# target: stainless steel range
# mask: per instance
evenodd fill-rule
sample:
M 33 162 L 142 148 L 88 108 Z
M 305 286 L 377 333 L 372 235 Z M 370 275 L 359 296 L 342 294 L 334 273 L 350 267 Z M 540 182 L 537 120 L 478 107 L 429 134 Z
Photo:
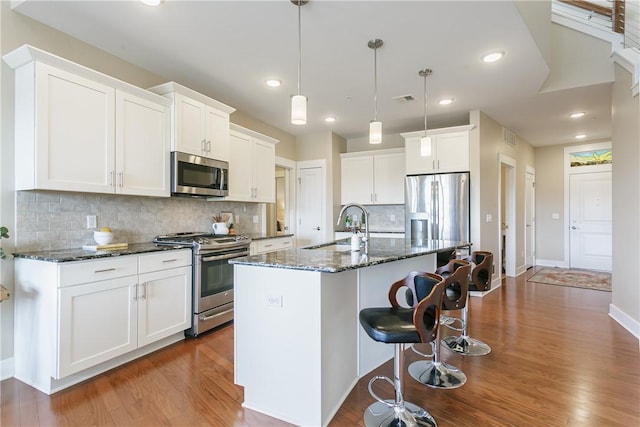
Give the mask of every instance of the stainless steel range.
M 233 267 L 227 260 L 249 255 L 250 237 L 242 235 L 216 235 L 205 233 L 188 232 L 157 236 L 153 242 L 160 245 L 169 245 L 187 247 L 193 247 L 193 320 L 191 329 L 184 332 L 189 336 L 195 337 L 206 331 L 233 319 L 233 287 L 234 283 L 233 274 Z

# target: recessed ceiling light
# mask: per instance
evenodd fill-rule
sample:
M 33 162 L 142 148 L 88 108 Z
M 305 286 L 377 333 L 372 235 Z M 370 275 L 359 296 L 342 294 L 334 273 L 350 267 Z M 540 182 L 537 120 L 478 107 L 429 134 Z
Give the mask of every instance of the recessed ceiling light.
M 571 116 L 569 117 L 574 118 L 579 118 L 583 117 L 586 113 L 584 112 L 575 112 L 569 115 Z
M 336 121 L 336 117 L 332 116 L 327 116 L 324 118 L 325 122 L 330 123 L 332 123 Z
M 439 102 L 440 105 L 447 105 L 451 104 L 454 100 L 453 98 L 442 98 L 444 99 L 440 99 Z
M 282 85 L 282 81 L 278 79 L 267 79 L 265 82 L 267 86 L 272 87 L 279 87 Z
M 163 1 L 164 0 L 139 0 L 144 4 L 150 6 L 156 6 L 160 5 Z
M 575 139 L 582 139 L 586 138 L 587 135 L 585 134 L 577 134 L 576 136 L 575 134 Z
M 495 51 L 497 52 L 492 52 L 483 56 L 482 59 L 484 62 L 489 63 L 494 62 L 499 60 L 504 56 L 504 52 L 502 51 Z

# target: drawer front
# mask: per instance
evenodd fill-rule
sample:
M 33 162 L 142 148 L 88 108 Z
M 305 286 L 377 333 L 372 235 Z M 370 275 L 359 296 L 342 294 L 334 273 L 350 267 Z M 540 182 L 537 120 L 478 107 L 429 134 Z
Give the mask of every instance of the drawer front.
M 95 282 L 138 274 L 137 255 L 128 255 L 126 256 L 119 256 L 106 259 L 81 261 L 59 264 L 59 286 L 63 287 L 86 283 Z
M 179 250 L 175 250 L 158 252 L 139 255 L 139 273 L 141 274 L 156 271 L 192 265 L 192 249 L 181 249 Z
M 293 238 L 276 238 L 274 239 L 269 239 L 261 240 L 257 241 L 257 253 L 265 253 L 284 249 L 288 249 L 293 247 Z

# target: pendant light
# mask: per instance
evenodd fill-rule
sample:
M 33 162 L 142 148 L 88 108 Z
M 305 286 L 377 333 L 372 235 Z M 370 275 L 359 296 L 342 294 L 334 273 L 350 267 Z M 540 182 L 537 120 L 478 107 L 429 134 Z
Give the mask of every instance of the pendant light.
M 382 141 L 382 122 L 377 120 L 377 49 L 383 45 L 383 41 L 380 39 L 373 39 L 368 42 L 368 47 L 374 50 L 374 119 L 370 122 L 369 133 L 369 144 L 380 144 Z
M 426 80 L 427 76 L 432 75 L 432 69 L 424 69 L 419 71 L 419 75 L 423 77 L 424 81 L 424 135 L 420 141 L 420 152 L 421 156 L 431 156 L 431 151 L 432 145 L 431 138 L 427 136 L 427 89 Z
M 292 96 L 291 101 L 291 123 L 295 125 L 305 125 L 307 120 L 307 98 L 303 95 L 301 95 L 301 6 L 307 4 L 309 0 L 291 0 L 292 3 L 298 7 L 298 65 L 297 72 L 298 76 L 297 87 L 297 94 Z

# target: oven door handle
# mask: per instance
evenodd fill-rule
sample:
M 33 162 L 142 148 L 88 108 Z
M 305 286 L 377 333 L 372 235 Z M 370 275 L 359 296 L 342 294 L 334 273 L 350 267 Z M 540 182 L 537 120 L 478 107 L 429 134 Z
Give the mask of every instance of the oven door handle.
M 204 257 L 202 259 L 203 262 L 215 261 L 220 260 L 231 259 L 249 255 L 249 251 L 244 251 L 242 252 L 238 252 L 216 256 Z

